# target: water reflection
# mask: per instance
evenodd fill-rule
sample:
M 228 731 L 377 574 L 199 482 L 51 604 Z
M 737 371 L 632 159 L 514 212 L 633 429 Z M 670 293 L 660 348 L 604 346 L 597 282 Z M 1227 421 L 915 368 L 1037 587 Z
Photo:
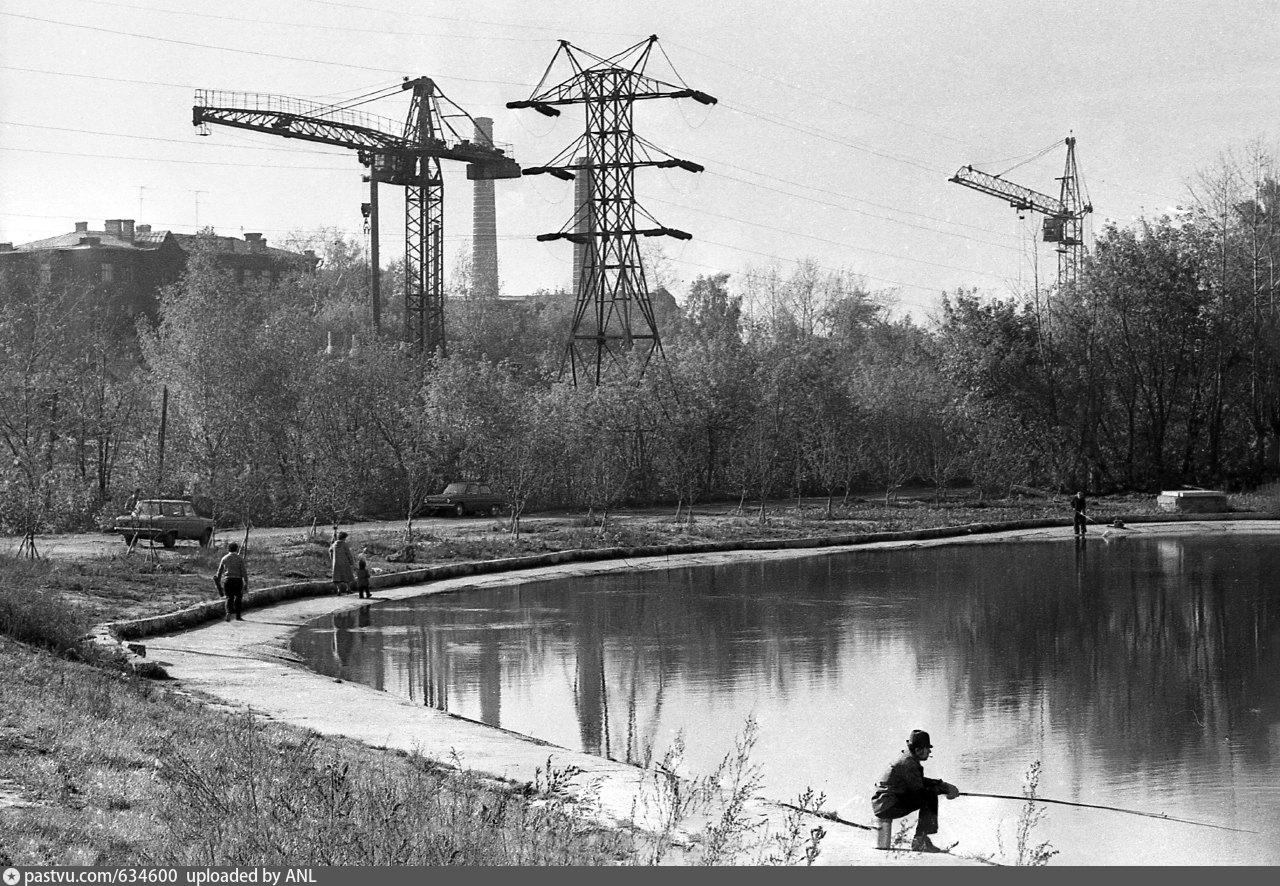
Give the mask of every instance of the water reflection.
M 929 728 L 939 748 L 927 769 L 970 790 L 1017 794 L 1028 763 L 1042 760 L 1041 794 L 1262 830 L 1261 838 L 1056 808 L 1040 839 L 1052 839 L 1064 862 L 1157 863 L 1275 863 L 1280 783 L 1280 628 L 1276 584 L 1280 556 L 1267 536 L 1144 539 L 1136 532 L 1081 542 L 995 543 L 857 553 L 523 584 L 365 607 L 300 633 L 294 646 L 321 672 L 363 682 L 457 714 L 612 758 L 642 762 L 685 733 L 687 771 L 710 772 L 751 714 L 762 726 L 756 753 L 772 796 L 793 796 L 808 785 L 824 791 L 846 818 L 865 819 L 870 786 L 912 727 Z M 961 799 L 943 808 L 943 829 L 974 849 L 994 848 L 993 831 L 1003 823 L 1003 843 L 1012 846 L 1017 804 Z

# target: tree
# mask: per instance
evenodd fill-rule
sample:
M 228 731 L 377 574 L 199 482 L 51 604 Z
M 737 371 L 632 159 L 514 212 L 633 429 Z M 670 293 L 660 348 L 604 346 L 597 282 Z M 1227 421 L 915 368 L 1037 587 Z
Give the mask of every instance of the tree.
M 1144 221 L 1135 229 L 1108 227 L 1098 239 L 1087 268 L 1081 295 L 1098 314 L 1102 358 L 1120 428 L 1104 427 L 1121 459 L 1126 482 L 1140 486 L 1169 483 L 1192 465 L 1176 461 L 1181 450 L 1196 448 L 1201 425 L 1198 419 L 1208 376 L 1204 343 L 1213 332 L 1208 322 L 1210 297 L 1200 244 L 1194 233 L 1164 218 L 1153 223 Z
M 691 285 L 685 308 L 685 316 L 691 335 L 699 341 L 739 342 L 741 335 L 742 309 L 741 297 L 730 294 L 727 286 L 730 275 L 725 273 L 699 277 Z
M 23 549 L 35 556 L 35 537 L 56 518 L 55 494 L 70 489 L 69 449 L 79 430 L 74 399 L 68 396 L 85 370 L 91 325 L 85 318 L 94 314 L 91 288 L 79 284 L 59 285 L 6 274 L 0 281 L 0 441 L 5 457 L 0 462 L 0 482 L 5 494 L 0 509 L 0 521 L 16 528 L 24 537 Z

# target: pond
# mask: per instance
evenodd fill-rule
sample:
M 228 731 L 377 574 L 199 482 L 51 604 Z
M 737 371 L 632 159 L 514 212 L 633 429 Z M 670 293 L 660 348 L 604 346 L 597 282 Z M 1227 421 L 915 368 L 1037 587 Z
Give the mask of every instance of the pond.
M 1043 797 L 1129 809 L 1257 832 L 1250 834 L 1093 809 L 1047 804 L 1029 839 L 1057 849 L 1051 864 L 1277 864 L 1280 852 L 1280 536 L 1262 533 L 1166 534 L 1146 526 L 1107 538 L 998 541 L 818 554 L 808 557 L 537 581 L 374 604 L 324 620 L 298 633 L 293 646 L 317 671 L 375 687 L 484 723 L 618 760 L 659 759 L 683 739 L 678 771 L 695 776 L 713 771 L 753 721 L 758 732 L 749 758 L 761 773 L 764 795 L 792 802 L 806 787 L 825 793 L 827 810 L 869 824 L 872 787 L 914 727 L 930 731 L 935 748 L 925 774 L 948 779 L 966 792 L 1021 795 L 1031 765 L 1040 763 L 1038 792 Z M 1016 856 L 1019 801 L 962 796 L 942 803 L 940 841 L 1011 862 Z

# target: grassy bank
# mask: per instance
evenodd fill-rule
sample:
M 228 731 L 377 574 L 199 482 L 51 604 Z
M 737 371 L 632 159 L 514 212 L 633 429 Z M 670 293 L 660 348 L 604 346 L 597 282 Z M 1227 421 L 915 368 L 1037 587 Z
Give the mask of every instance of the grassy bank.
M 530 787 L 493 785 L 472 774 L 417 757 L 394 754 L 214 710 L 150 682 L 0 640 L 0 666 L 8 676 L 0 686 L 0 793 L 13 806 L 0 815 L 0 865 L 238 865 L 261 864 L 358 865 L 592 865 L 618 863 L 632 854 L 632 841 L 625 833 L 588 828 L 569 806 Z

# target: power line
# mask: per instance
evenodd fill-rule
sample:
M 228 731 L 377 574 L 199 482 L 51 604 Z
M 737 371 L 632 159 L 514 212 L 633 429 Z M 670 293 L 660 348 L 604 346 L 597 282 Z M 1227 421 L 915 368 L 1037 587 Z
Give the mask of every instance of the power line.
M 857 105 L 834 97 L 827 93 L 820 93 L 763 73 L 755 69 L 734 63 L 678 42 L 670 41 L 672 45 L 724 65 L 785 87 L 858 112 L 881 119 L 968 147 L 973 147 L 972 143 L 940 131 Z
M 0 15 L 30 21 L 63 27 L 176 45 L 276 59 L 398 75 L 402 75 L 404 71 L 349 63 L 271 53 L 157 36 L 19 14 L 0 10 Z M 525 87 L 525 83 L 509 81 L 459 77 L 451 77 L 447 79 L 465 82 L 518 86 Z
M 903 208 L 884 204 L 847 194 L 832 191 L 826 186 L 820 187 L 762 172 L 730 163 L 718 158 L 710 159 L 705 156 L 686 152 L 686 156 L 696 159 L 702 159 L 713 167 L 723 167 L 738 170 L 761 178 L 786 184 L 827 195 L 842 196 L 880 209 L 969 229 L 983 233 L 999 235 L 999 231 L 965 222 L 958 222 Z M 710 174 L 738 181 L 743 181 L 709 167 L 706 171 Z M 815 198 L 808 198 L 797 194 L 793 196 L 799 199 L 810 199 L 820 203 L 825 202 Z M 754 182 L 744 182 L 749 185 L 758 186 Z M 996 245 L 994 241 L 976 241 L 984 242 Z
M 989 272 L 973 270 L 938 262 L 898 255 L 866 247 L 862 247 L 814 235 L 722 214 L 699 208 L 686 206 L 682 208 L 698 213 L 791 236 L 812 240 L 846 249 L 854 250 L 902 261 L 929 265 L 940 268 L 971 274 L 978 274 L 1000 278 L 1000 275 Z M 681 205 L 655 198 L 648 198 L 654 201 L 676 206 Z
M 807 259 L 799 259 L 789 258 L 759 251 L 703 239 L 701 242 L 707 243 L 741 253 L 754 255 L 789 264 L 799 264 Z M 894 280 L 871 274 L 853 271 L 856 276 L 899 287 L 914 289 L 940 295 L 944 294 L 944 290 L 932 287 L 928 287 Z M 672 262 L 702 267 L 722 273 L 726 273 L 723 269 L 717 266 L 707 265 L 669 257 Z M 818 264 L 819 269 L 833 273 L 839 273 L 846 270 Z
M 131 133 L 117 133 L 68 127 L 62 127 L 37 124 L 22 123 L 0 120 L 0 125 L 14 127 L 38 129 L 79 134 L 172 143 L 190 147 L 202 144 L 194 139 L 182 139 L 139 135 Z M 340 153 L 298 146 L 292 152 L 301 153 L 309 153 L 325 156 L 340 156 L 349 157 L 349 152 Z M 287 148 L 263 147 L 248 145 L 222 145 L 238 150 L 270 151 L 281 152 L 290 150 Z
M 110 82 L 181 89 L 190 91 L 201 87 L 197 84 L 178 83 L 150 80 L 143 80 L 108 76 L 96 73 L 92 74 L 83 74 L 74 72 L 32 68 L 19 66 L 0 64 L 0 70 L 8 70 L 52 76 L 66 77 L 91 80 L 97 82 Z M 363 86 L 352 89 L 333 93 L 323 94 L 314 98 L 328 98 L 346 95 L 353 92 L 360 92 L 369 88 L 369 86 Z
M 990 240 L 984 240 L 964 234 L 936 229 L 880 215 L 863 210 L 800 194 L 795 194 L 765 185 L 708 170 L 708 174 L 740 182 L 749 186 L 778 193 L 792 198 L 828 207 L 845 212 L 850 212 L 884 221 L 943 236 L 955 237 L 977 243 L 1007 250 L 1018 251 L 1016 247 Z M 929 216 L 924 217 L 950 224 L 961 224 Z M 855 200 L 860 198 L 848 197 Z M 974 226 L 962 225 L 969 228 Z
M 47 155 L 96 158 L 110 160 L 121 160 L 151 163 L 163 163 L 204 166 L 218 166 L 238 168 L 288 169 L 335 172 L 351 172 L 350 168 L 345 169 L 328 166 L 304 166 L 289 164 L 254 164 L 250 163 L 212 162 L 201 160 L 188 160 L 104 154 L 99 152 L 92 153 L 63 151 L 40 148 L 24 148 L 0 146 L 0 151 L 31 153 Z
M 505 27 L 518 30 L 530 30 L 554 33 L 561 33 L 565 28 L 515 23 L 508 21 L 489 21 L 443 16 L 402 9 L 390 10 L 378 7 L 327 0 L 309 0 L 316 5 L 353 9 L 368 12 L 374 12 L 397 17 L 405 15 L 435 20 L 488 27 Z M 636 35 L 612 31 L 592 31 L 575 28 L 580 33 L 595 36 L 613 36 L 634 39 Z M 502 38 L 495 35 L 485 35 L 486 38 L 516 40 L 521 38 Z
M 870 147 L 780 116 L 757 112 L 721 101 L 718 105 L 735 112 L 812 136 L 839 145 L 861 151 L 926 172 L 932 175 L 947 175 L 946 171 L 903 156 L 899 156 Z
M 80 0 L 93 5 L 139 10 L 151 14 L 156 13 L 194 17 L 225 22 L 258 26 L 287 27 L 334 32 L 345 34 L 358 33 L 392 37 L 401 36 L 435 38 L 452 36 L 437 33 L 429 34 L 418 32 L 392 32 L 385 28 L 365 28 L 342 25 L 326 25 L 313 23 L 256 19 L 185 10 L 175 10 L 157 9 L 106 0 Z M 493 35 L 485 35 L 490 39 L 515 42 L 528 42 L 527 38 L 510 38 Z M 457 19 L 413 13 L 424 17 L 449 21 L 463 21 Z M 351 8 L 372 11 L 367 7 L 352 6 Z M 349 4 L 324 4 L 328 5 L 344 6 Z M 394 14 L 398 16 L 404 15 L 403 11 Z

